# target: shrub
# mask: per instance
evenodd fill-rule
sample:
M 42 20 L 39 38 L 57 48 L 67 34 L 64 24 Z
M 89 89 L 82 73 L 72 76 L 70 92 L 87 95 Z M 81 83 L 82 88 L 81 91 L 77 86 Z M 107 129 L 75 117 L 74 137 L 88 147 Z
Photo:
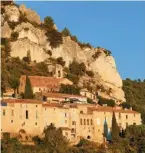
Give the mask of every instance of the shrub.
M 2 6 L 1 10 L 1 14 L 4 14 L 5 12 L 5 10 Z
M 49 41 L 52 48 L 56 48 L 57 47 L 61 44 L 63 43 L 62 34 L 55 29 L 51 28 L 53 29 L 47 29 L 47 31 L 45 35 L 47 36 L 48 41 Z
M 73 75 L 78 75 L 82 76 L 85 72 L 86 71 L 86 67 L 84 63 L 80 63 L 80 64 L 76 61 L 74 60 L 71 64 L 70 62 L 69 69 L 70 73 L 75 74 Z
M 94 104 L 93 100 L 89 98 L 87 98 L 87 103 Z
M 125 102 L 119 105 L 122 106 L 124 108 L 130 109 L 131 107 L 132 106 L 128 103 Z
M 11 29 L 14 30 L 15 28 L 18 24 L 18 22 L 14 22 L 8 21 L 8 24 Z
M 46 52 L 45 50 L 45 53 L 50 55 L 51 57 L 52 55 L 52 54 L 51 50 L 47 50 Z
M 61 86 L 59 92 L 61 93 L 74 94 L 79 94 L 80 93 L 80 89 L 76 87 L 73 85 L 67 85 L 61 84 Z
M 78 42 L 78 40 L 76 36 L 71 36 L 71 40 L 76 41 L 74 42 Z
M 30 61 L 28 57 L 23 57 L 23 59 L 22 60 L 27 63 L 28 63 L 29 65 Z
M 91 77 L 94 77 L 94 75 L 93 71 L 86 71 L 86 74 Z
M 107 106 L 109 106 L 114 107 L 115 105 L 115 101 L 111 99 L 107 99 L 100 97 L 98 97 L 99 101 L 98 103 L 99 103 L 100 105 L 107 104 Z
M 26 16 L 26 14 L 25 14 L 21 12 L 20 11 L 19 22 L 19 23 L 26 22 L 28 22 L 28 20 Z
M 63 66 L 65 66 L 65 62 L 62 57 L 59 57 L 56 59 L 57 63 L 58 64 L 59 64 Z
M 89 47 L 87 48 L 92 48 L 92 46 L 88 43 L 84 43 L 78 42 L 78 45 L 82 48 Z
M 79 77 L 76 75 L 71 74 L 67 74 L 66 77 L 67 78 L 73 82 L 74 84 L 78 84 L 79 80 Z
M 92 55 L 92 58 L 96 59 L 97 58 L 101 55 L 101 52 L 99 50 L 98 52 L 94 52 L 96 53 Z
M 11 39 L 12 41 L 16 41 L 18 39 L 19 35 L 19 33 L 17 32 L 12 32 L 11 35 Z
M 106 56 L 110 56 L 111 55 L 111 51 L 107 50 L 104 50 L 104 54 L 105 52 Z

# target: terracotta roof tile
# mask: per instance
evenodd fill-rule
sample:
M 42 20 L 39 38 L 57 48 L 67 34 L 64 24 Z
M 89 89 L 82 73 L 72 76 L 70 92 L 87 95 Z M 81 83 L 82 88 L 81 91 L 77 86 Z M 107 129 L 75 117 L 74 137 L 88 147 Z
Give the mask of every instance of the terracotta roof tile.
M 105 112 L 112 112 L 125 113 L 139 113 L 133 110 L 127 109 L 127 110 L 120 108 L 110 107 L 106 106 L 108 107 L 99 106 L 97 107 L 93 108 L 95 107 L 90 107 L 88 108 L 92 111 Z
M 2 102 L 7 103 L 21 103 L 34 104 L 42 104 L 42 101 L 37 100 L 33 99 L 3 99 Z
M 53 88 L 56 87 L 56 88 L 61 84 L 61 80 L 62 81 L 67 78 L 58 78 L 52 77 L 38 76 L 29 76 L 30 81 L 32 86 L 39 87 Z M 22 74 L 21 79 L 26 80 L 26 76 L 24 74 L 23 76 Z

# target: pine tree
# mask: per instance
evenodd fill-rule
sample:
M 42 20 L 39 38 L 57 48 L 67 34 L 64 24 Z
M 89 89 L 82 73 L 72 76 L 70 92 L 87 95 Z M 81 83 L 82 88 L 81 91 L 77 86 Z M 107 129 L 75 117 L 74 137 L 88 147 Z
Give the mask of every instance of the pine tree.
M 28 76 L 26 76 L 26 82 L 25 89 L 24 98 L 27 99 L 33 99 L 33 93 L 31 84 L 30 80 Z
M 112 139 L 114 142 L 118 141 L 119 137 L 119 127 L 118 127 L 115 115 L 114 111 L 113 113 L 112 120 Z

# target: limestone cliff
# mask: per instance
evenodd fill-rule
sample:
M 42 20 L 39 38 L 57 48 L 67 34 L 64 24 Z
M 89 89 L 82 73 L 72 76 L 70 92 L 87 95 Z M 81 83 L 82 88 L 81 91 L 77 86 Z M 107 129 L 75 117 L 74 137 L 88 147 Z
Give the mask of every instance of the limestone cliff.
M 52 48 L 45 34 L 46 31 L 40 26 L 36 26 L 31 23 L 36 23 L 37 25 L 41 25 L 40 17 L 34 10 L 28 9 L 23 5 L 19 6 L 12 5 L 8 5 L 3 7 L 5 11 L 4 12 L 1 17 L 2 23 L 2 38 L 10 38 L 12 32 L 17 32 L 19 35 L 16 41 L 11 41 L 11 56 L 15 57 L 18 56 L 22 59 L 26 55 L 28 50 L 30 50 L 31 56 L 32 61 L 36 60 L 38 62 L 48 59 L 51 56 L 45 52 L 51 50 L 53 59 L 54 58 L 62 57 L 65 61 L 65 66 L 68 66 L 70 62 L 72 62 L 74 58 L 79 62 L 84 62 L 88 70 L 93 71 L 95 75 L 93 79 L 93 84 L 95 87 L 98 85 L 102 86 L 107 91 L 111 89 L 111 91 L 109 94 L 106 92 L 98 90 L 99 94 L 108 98 L 112 98 L 121 101 L 125 101 L 124 94 L 122 87 L 122 80 L 117 70 L 114 58 L 112 56 L 104 54 L 104 49 L 90 48 L 84 47 L 86 48 L 81 48 L 75 41 L 71 40 L 69 36 L 67 37 L 63 37 L 63 42 L 60 46 L 56 48 Z M 28 21 L 26 22 L 20 22 L 19 19 L 21 14 L 25 14 Z M 9 26 L 8 22 L 12 22 L 17 23 L 13 29 Z M 95 53 L 99 53 L 98 54 L 97 58 L 92 57 Z M 81 79 L 84 80 L 81 77 L 80 82 L 81 87 Z M 97 90 L 97 88 L 94 89 Z

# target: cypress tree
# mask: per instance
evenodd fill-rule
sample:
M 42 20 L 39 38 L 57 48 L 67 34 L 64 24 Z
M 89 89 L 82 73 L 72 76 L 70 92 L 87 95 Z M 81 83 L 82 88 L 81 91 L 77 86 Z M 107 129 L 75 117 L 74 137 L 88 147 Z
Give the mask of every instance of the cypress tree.
M 27 99 L 33 99 L 33 93 L 31 84 L 30 80 L 28 76 L 26 76 L 26 80 L 25 89 L 24 98 Z
M 105 117 L 104 126 L 104 138 L 105 136 L 107 140 L 108 138 L 108 127 L 107 122 Z
M 115 115 L 114 111 L 113 113 L 112 120 L 112 139 L 114 142 L 119 140 L 119 127 L 118 127 Z

